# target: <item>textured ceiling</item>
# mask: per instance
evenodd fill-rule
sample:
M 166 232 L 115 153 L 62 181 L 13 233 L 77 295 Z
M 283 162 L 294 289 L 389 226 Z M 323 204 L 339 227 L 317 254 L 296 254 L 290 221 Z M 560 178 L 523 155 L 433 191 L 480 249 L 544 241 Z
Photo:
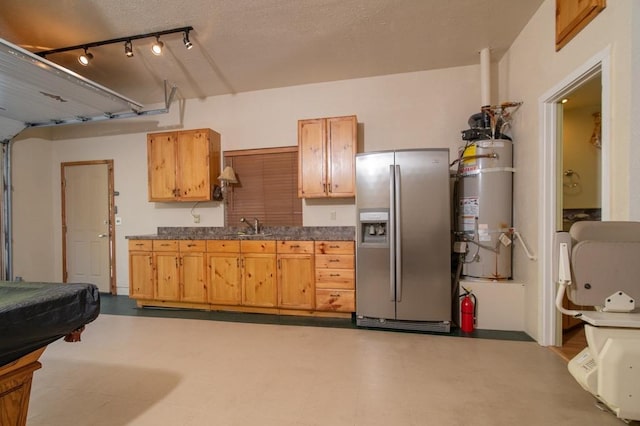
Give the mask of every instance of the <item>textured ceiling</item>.
M 544 0 L 149 0 L 142 1 L 120 0 L 1 0 L 0 5 L 0 37 L 31 51 L 45 50 L 192 25 L 194 29 L 190 36 L 195 48 L 186 51 L 180 34 L 162 36 L 166 48 L 162 56 L 155 57 L 148 51 L 153 39 L 133 41 L 134 58 L 125 57 L 123 44 L 91 48 L 94 59 L 88 67 L 81 67 L 76 60 L 78 51 L 51 55 L 46 58 L 143 104 L 164 102 L 164 79 L 178 86 L 178 98 L 194 98 L 310 83 L 460 66 L 479 63 L 479 50 L 489 46 L 494 61 L 502 56 Z

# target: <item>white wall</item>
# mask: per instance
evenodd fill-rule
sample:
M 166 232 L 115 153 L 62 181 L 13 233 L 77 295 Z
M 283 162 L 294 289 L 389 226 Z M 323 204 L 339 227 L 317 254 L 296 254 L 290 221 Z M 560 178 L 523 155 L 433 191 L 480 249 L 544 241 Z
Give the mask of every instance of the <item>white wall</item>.
M 123 224 L 116 227 L 116 258 L 118 294 L 128 294 L 128 264 L 126 235 L 153 234 L 158 226 L 193 226 L 189 212 L 194 203 L 148 203 L 147 197 L 146 133 L 181 128 L 187 129 L 209 127 L 221 133 L 223 150 L 229 150 L 297 145 L 297 119 L 357 114 L 360 134 L 366 151 L 401 148 L 448 147 L 454 156 L 461 142 L 460 131 L 466 128 L 468 117 L 480 110 L 479 65 L 464 67 L 308 85 L 213 97 L 202 100 L 189 100 L 173 106 L 170 114 L 136 119 L 56 128 L 51 132 L 53 140 L 45 140 L 38 134 L 24 134 L 14 147 L 14 170 L 24 171 L 16 179 L 16 192 L 26 187 L 30 196 L 15 194 L 14 217 L 19 217 L 27 212 L 36 217 L 16 222 L 14 237 L 16 242 L 14 272 L 30 281 L 39 277 L 57 281 L 61 279 L 60 163 L 69 161 L 114 159 L 115 188 L 120 194 L 115 200 Z M 308 226 L 322 226 L 355 225 L 355 209 L 352 201 L 331 201 L 304 202 L 303 223 Z M 220 203 L 200 203 L 196 208 L 201 217 L 200 226 L 223 226 L 223 210 Z M 47 224 L 46 234 L 31 226 L 37 217 Z M 39 246 L 41 260 L 28 262 L 33 246 Z M 336 220 L 330 220 L 330 211 L 336 211 Z M 42 152 L 34 153 L 36 147 L 42 148 Z M 37 173 L 31 171 L 34 165 L 38 168 Z M 34 156 L 41 160 L 34 164 Z
M 612 122 L 611 127 L 611 157 L 609 166 L 612 171 L 610 193 L 611 219 L 626 220 L 640 220 L 640 200 L 635 189 L 639 180 L 640 168 L 631 166 L 632 162 L 637 162 L 637 156 L 632 155 L 638 144 L 631 144 L 631 134 L 637 131 L 637 116 L 632 120 L 631 112 L 634 107 L 637 112 L 640 99 L 638 84 L 631 78 L 638 75 L 638 30 L 632 35 L 632 20 L 637 21 L 640 14 L 639 2 L 635 0 L 619 0 L 607 2 L 607 8 L 559 52 L 555 52 L 555 0 L 546 0 L 520 34 L 500 63 L 500 99 L 524 101 L 523 105 L 516 115 L 513 128 L 514 139 L 514 161 L 517 171 L 514 177 L 514 223 L 535 252 L 539 253 L 538 236 L 541 218 L 537 214 L 539 186 L 539 145 L 545 143 L 539 132 L 540 121 L 539 108 L 540 97 L 597 54 L 610 45 L 612 54 L 611 93 Z M 526 283 L 526 332 L 540 341 L 542 326 L 542 309 L 541 298 L 542 286 L 553 286 L 553 283 L 542 283 L 539 273 L 539 264 L 528 260 L 517 244 L 514 248 L 514 280 Z M 632 59 L 636 72 L 632 72 Z
M 59 227 L 61 220 L 60 212 L 53 209 L 53 200 L 60 197 L 60 186 L 51 186 L 52 174 L 60 173 L 60 165 L 51 164 L 51 143 L 42 139 L 32 139 L 12 142 L 12 148 L 14 155 L 12 166 L 12 172 L 13 204 L 20 206 L 18 214 L 13 213 L 14 269 L 14 276 L 33 281 L 61 281 L 53 275 L 55 257 L 52 253 L 61 251 L 61 245 L 54 246 L 54 230 Z M 16 264 L 21 267 L 15 269 Z

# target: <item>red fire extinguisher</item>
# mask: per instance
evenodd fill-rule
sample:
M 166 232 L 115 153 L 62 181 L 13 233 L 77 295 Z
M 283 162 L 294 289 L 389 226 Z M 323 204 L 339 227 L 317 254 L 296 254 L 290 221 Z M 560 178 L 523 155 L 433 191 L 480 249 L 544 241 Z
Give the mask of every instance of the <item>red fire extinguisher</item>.
M 477 301 L 476 297 L 470 291 L 463 287 L 465 292 L 459 297 L 462 297 L 461 306 L 461 328 L 462 332 L 469 333 L 474 331 L 476 315 Z

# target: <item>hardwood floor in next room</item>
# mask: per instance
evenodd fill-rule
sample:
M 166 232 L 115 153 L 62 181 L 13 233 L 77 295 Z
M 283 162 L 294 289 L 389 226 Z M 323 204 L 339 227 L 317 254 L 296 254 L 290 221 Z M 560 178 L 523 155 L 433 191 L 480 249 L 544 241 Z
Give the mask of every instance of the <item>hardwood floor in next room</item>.
M 565 330 L 563 334 L 563 343 L 562 347 L 551 347 L 552 350 L 568 362 L 584 349 L 587 345 L 587 343 L 584 331 L 584 325 L 581 324 L 568 330 Z

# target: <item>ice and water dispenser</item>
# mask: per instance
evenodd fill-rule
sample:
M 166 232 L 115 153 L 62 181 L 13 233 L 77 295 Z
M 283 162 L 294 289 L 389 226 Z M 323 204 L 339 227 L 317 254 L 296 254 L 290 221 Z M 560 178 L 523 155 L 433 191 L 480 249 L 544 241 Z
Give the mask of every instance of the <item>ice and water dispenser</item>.
M 389 217 L 389 213 L 388 209 L 378 209 L 376 210 L 361 210 L 359 214 L 360 244 L 377 244 L 388 245 Z

